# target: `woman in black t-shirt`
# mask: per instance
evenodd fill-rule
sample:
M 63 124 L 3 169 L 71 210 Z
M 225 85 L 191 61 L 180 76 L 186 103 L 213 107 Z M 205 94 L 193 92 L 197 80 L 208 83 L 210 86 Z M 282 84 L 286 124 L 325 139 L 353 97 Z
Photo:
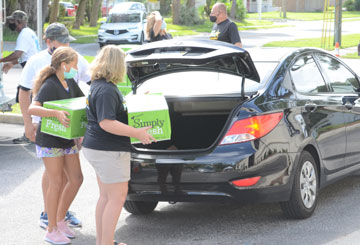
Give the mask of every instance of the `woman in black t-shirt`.
M 172 35 L 166 31 L 166 23 L 159 12 L 157 11 L 153 11 L 147 18 L 146 30 L 147 40 L 150 42 L 159 41 L 168 39 L 172 39 Z
M 49 184 L 48 191 L 46 195 L 46 201 L 48 217 L 48 228 L 45 240 L 55 244 L 63 244 L 72 242 L 69 238 L 75 238 L 75 232 L 70 229 L 65 221 L 65 216 L 68 209 L 75 197 L 82 183 L 83 178 L 81 170 L 79 157 L 78 148 L 74 141 L 46 134 L 40 131 L 41 127 L 40 124 L 37 130 L 35 143 L 37 156 L 43 159 L 45 167 L 49 180 Z M 56 117 L 66 128 L 69 125 L 68 112 L 44 108 L 43 103 L 47 101 L 66 99 L 84 96 L 77 84 L 72 78 L 77 74 L 77 63 L 78 55 L 72 48 L 66 47 L 61 47 L 56 49 L 52 56 L 51 65 L 47 66 L 40 71 L 39 75 L 35 79 L 33 91 L 35 98 L 29 108 L 29 114 L 44 117 Z M 64 171 L 68 181 L 62 193 L 60 192 L 62 184 L 63 176 Z
M 127 114 L 123 104 L 124 100 L 120 92 L 117 88 L 116 84 L 123 81 L 126 72 L 125 61 L 125 53 L 118 47 L 114 45 L 108 45 L 103 48 L 92 63 L 90 70 L 91 70 L 92 81 L 87 101 L 87 113 L 88 123 L 83 143 L 83 152 L 85 157 L 93 167 L 96 173 L 100 194 L 97 204 L 96 211 L 96 223 L 97 239 L 96 244 L 114 244 L 113 242 L 115 229 L 128 191 L 128 182 L 130 179 L 130 142 L 129 137 L 134 137 L 140 140 L 144 144 L 148 144 L 156 140 L 146 131 L 152 127 L 140 128 L 135 128 L 127 125 Z

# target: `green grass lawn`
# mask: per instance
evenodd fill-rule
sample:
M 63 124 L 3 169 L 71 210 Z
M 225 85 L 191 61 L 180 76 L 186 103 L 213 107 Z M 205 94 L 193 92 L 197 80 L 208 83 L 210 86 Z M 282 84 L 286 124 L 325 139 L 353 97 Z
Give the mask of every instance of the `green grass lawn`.
M 359 57 L 357 52 L 354 53 L 350 53 L 345 55 L 341 55 L 341 58 L 358 59 L 360 59 L 360 55 Z
M 324 12 L 287 12 L 287 18 L 285 19 L 294 20 L 301 20 L 308 21 L 319 20 L 323 20 L 324 16 Z M 284 19 L 281 17 L 279 12 L 263 12 L 261 15 L 262 19 Z M 360 17 L 360 11 L 343 11 L 342 13 L 342 17 L 343 19 Z M 248 13 L 246 18 L 254 18 L 252 19 L 258 18 L 258 13 Z
M 309 38 L 307 39 L 299 39 L 291 41 L 276 41 L 265 44 L 264 47 L 312 47 L 321 48 L 321 38 Z M 348 35 L 342 35 L 342 41 L 341 48 L 345 48 L 357 46 L 359 43 L 360 38 L 360 34 L 350 34 Z M 334 50 L 333 46 L 325 48 L 328 50 Z M 330 43 L 332 44 L 333 42 L 333 38 L 332 36 Z
M 167 28 L 170 33 L 174 36 L 196 35 L 202 33 L 210 33 L 213 25 L 213 23 L 208 20 L 205 20 L 203 24 L 187 26 L 181 25 L 176 25 L 172 24 L 172 18 L 165 18 L 165 20 L 167 24 Z M 260 21 L 258 20 L 246 20 L 242 22 L 235 22 L 238 27 L 239 30 L 258 29 L 267 28 L 271 28 L 287 26 L 289 25 L 274 25 L 273 21 L 265 20 Z

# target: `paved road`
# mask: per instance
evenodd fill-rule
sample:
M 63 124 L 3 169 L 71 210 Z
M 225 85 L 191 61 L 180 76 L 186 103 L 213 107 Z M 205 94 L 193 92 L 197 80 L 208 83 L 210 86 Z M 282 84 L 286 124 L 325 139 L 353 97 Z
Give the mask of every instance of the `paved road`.
M 289 220 L 284 218 L 278 204 L 255 204 L 251 205 L 196 203 L 180 203 L 173 205 L 166 203 L 161 203 L 152 214 L 144 216 L 135 216 L 123 211 L 116 232 L 116 238 L 131 245 L 156 244 L 234 244 L 249 245 L 258 244 L 358 244 L 360 240 L 360 214 L 359 210 L 360 196 L 360 176 L 354 176 L 325 188 L 320 194 L 320 198 L 316 212 L 311 218 L 304 220 Z M 44 168 L 42 162 L 34 156 L 34 145 L 24 146 L 7 145 L 12 138 L 21 135 L 22 127 L 18 125 L 0 124 L 0 195 L 1 245 L 11 245 L 24 244 L 31 245 L 48 244 L 43 241 L 45 231 L 38 227 L 39 215 L 42 209 L 41 187 L 41 176 Z M 83 228 L 75 230 L 78 237 L 71 243 L 75 245 L 95 244 L 95 232 L 94 213 L 98 191 L 93 170 L 83 157 L 81 158 L 84 182 L 71 208 L 83 222 Z

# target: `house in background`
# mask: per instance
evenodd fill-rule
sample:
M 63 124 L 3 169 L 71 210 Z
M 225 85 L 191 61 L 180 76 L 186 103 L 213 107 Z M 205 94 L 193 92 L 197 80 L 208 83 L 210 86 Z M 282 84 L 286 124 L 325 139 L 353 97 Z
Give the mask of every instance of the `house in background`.
M 324 0 L 286 0 L 286 10 L 290 12 L 323 12 L 324 8 Z M 281 7 L 282 5 L 282 0 L 274 0 L 274 5 L 277 6 Z M 330 6 L 334 6 L 335 4 L 335 0 L 329 0 L 329 4 Z
M 251 13 L 258 12 L 258 1 L 260 0 L 243 0 L 243 3 L 248 12 Z M 262 0 L 262 7 L 261 11 L 264 12 L 278 11 L 280 9 L 275 5 L 273 4 L 273 0 Z

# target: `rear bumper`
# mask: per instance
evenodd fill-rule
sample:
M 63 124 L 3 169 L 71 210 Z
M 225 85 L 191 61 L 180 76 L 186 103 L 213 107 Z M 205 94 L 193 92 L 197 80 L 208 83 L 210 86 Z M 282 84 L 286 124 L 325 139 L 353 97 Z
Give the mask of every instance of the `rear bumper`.
M 236 149 L 236 156 L 229 154 L 228 150 L 221 152 L 215 152 L 202 157 L 197 157 L 188 160 L 184 159 L 170 159 L 155 157 L 152 159 L 143 159 L 138 155 L 134 155 L 132 159 L 132 175 L 129 188 L 128 200 L 137 201 L 162 201 L 185 202 L 227 201 L 248 202 L 273 202 L 289 200 L 292 187 L 292 177 L 291 175 L 293 166 L 292 161 L 293 157 L 287 153 L 278 153 L 271 155 L 265 154 L 261 157 L 259 151 L 253 151 L 253 154 L 249 154 L 250 144 L 242 149 L 246 154 L 241 154 L 241 149 Z M 233 185 L 230 181 L 241 179 L 250 178 L 256 176 L 261 176 L 260 180 L 253 186 L 245 187 L 238 187 Z M 255 159 L 263 159 L 258 161 Z

